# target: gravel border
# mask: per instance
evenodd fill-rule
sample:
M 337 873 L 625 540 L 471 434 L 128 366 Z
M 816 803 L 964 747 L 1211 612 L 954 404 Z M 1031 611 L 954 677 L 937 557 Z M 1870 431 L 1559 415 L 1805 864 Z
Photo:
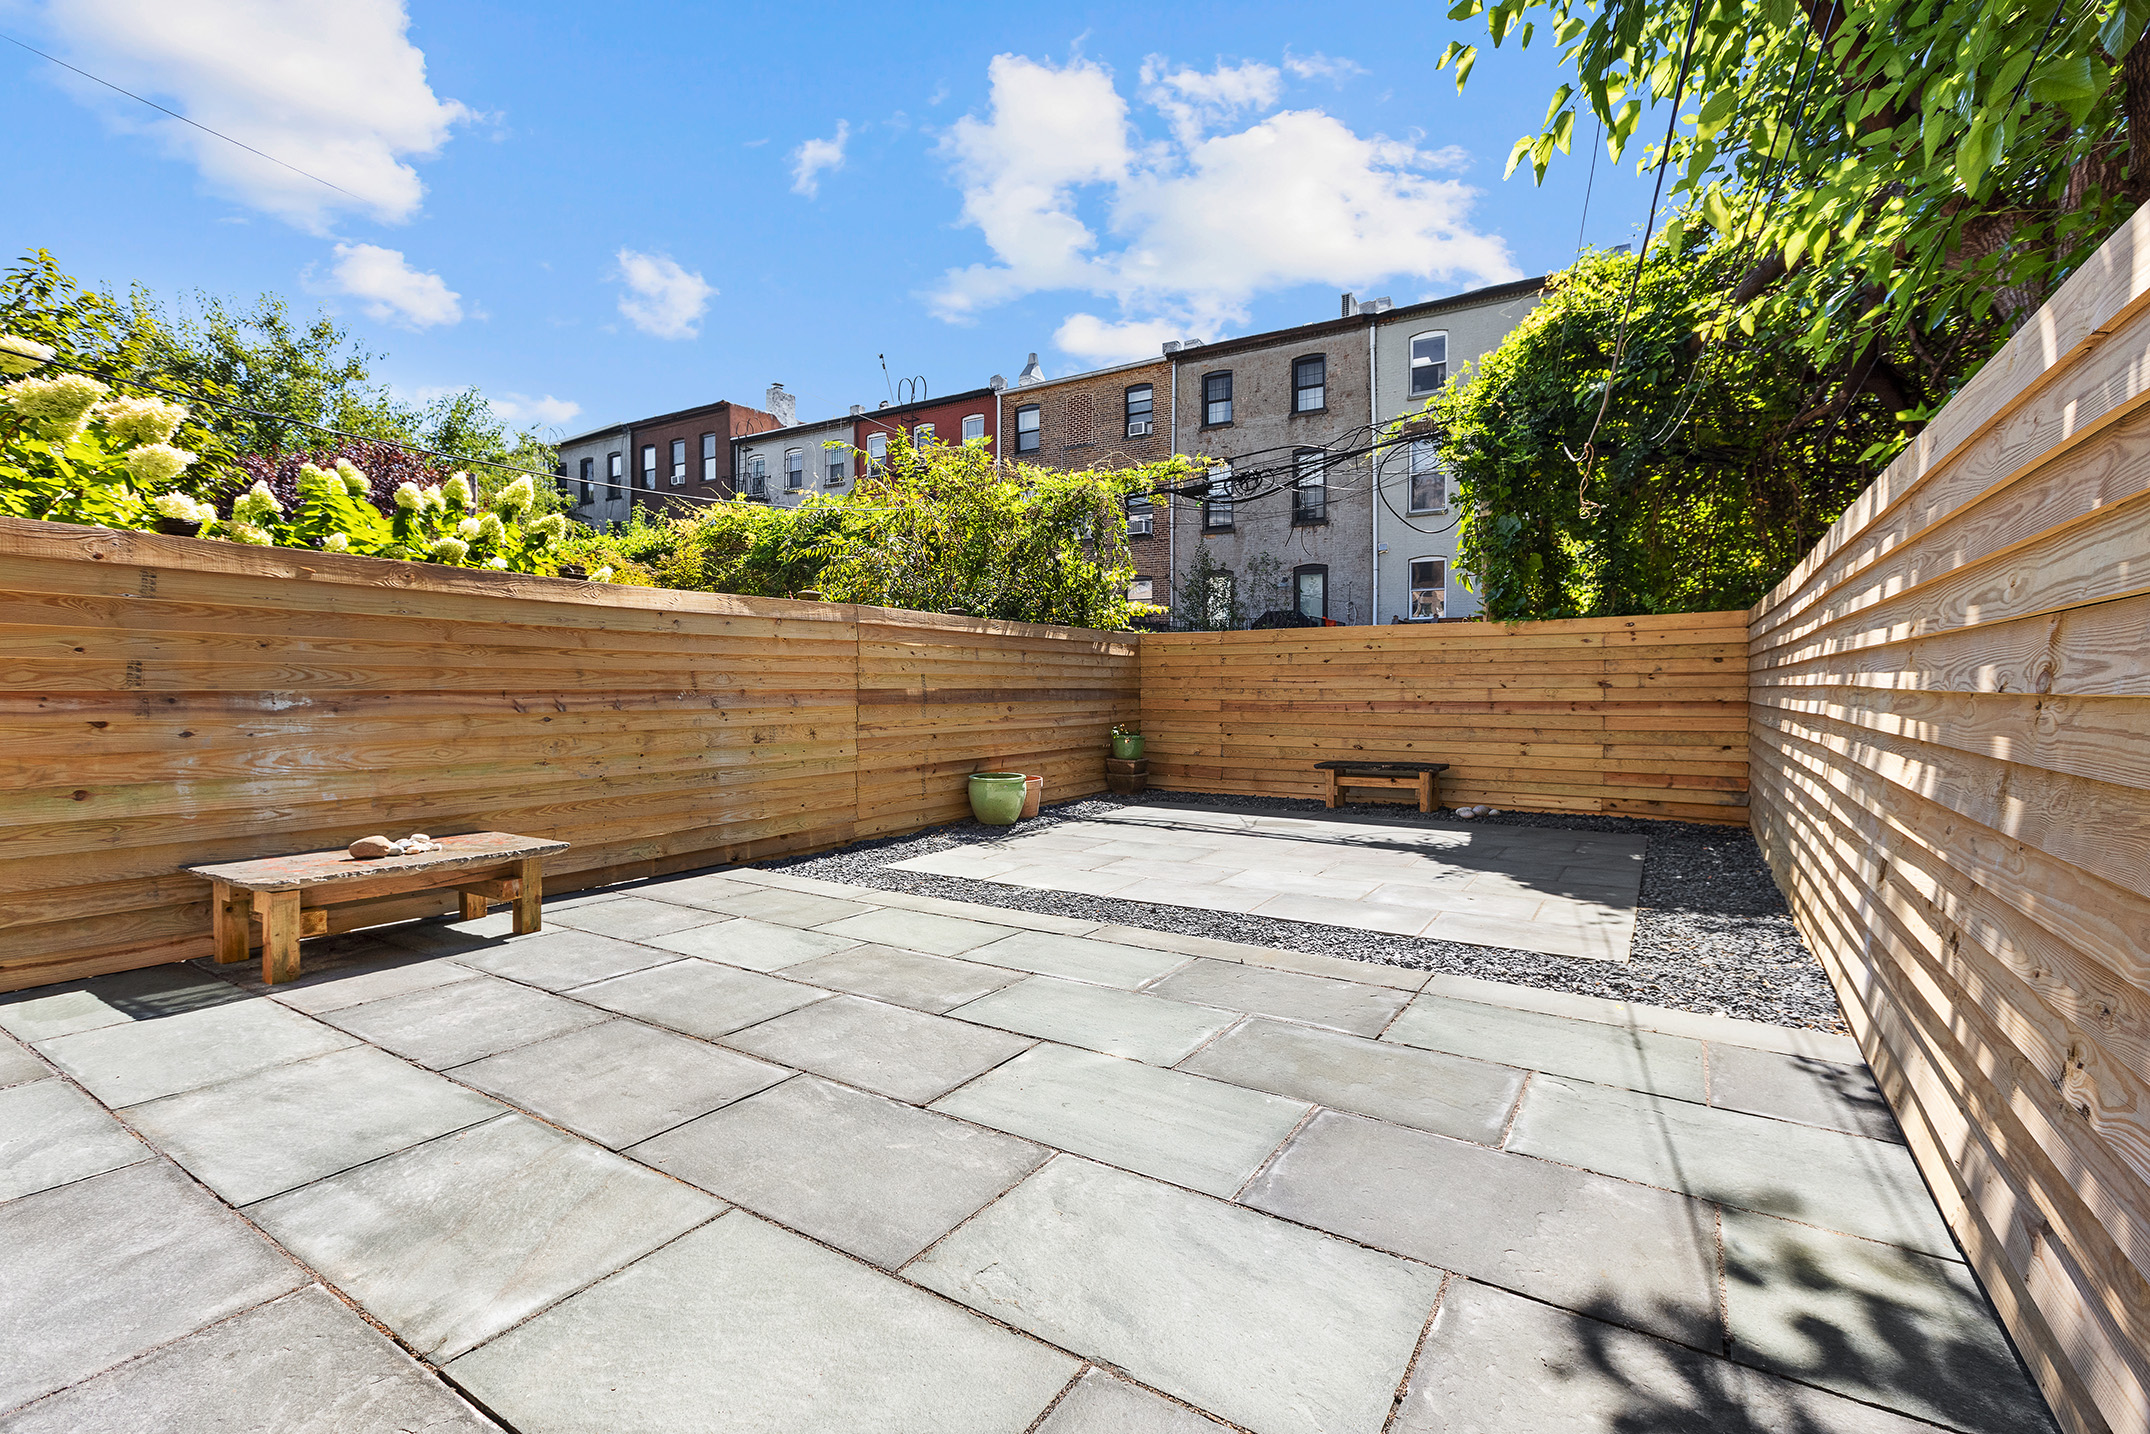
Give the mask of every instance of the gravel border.
M 1626 965 L 1282 920 L 1027 888 L 890 868 L 891 863 L 958 847 L 992 843 L 1011 831 L 967 820 L 908 835 L 865 841 L 824 853 L 753 863 L 812 878 L 1088 920 L 1338 956 L 1841 1034 L 1848 1030 L 1827 977 L 1799 933 L 1750 833 L 1743 828 L 1634 818 L 1516 812 L 1478 820 L 1491 824 L 1642 835 L 1649 838 L 1630 960 Z M 1318 801 L 1162 792 L 1128 800 L 1102 795 L 1050 806 L 1019 827 L 1028 836 L 1062 821 L 1093 819 L 1130 805 L 1175 805 L 1287 815 L 1326 811 Z M 1348 804 L 1337 812 L 1399 825 L 1451 825 L 1450 813 L 1424 814 L 1392 804 Z

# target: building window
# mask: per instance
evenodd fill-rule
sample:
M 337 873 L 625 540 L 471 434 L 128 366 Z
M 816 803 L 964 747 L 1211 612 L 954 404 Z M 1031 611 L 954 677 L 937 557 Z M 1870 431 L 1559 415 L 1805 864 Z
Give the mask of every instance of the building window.
M 763 455 L 756 454 L 747 459 L 748 475 L 748 494 L 751 498 L 765 499 L 767 495 L 766 461 Z
M 1316 448 L 1299 448 L 1294 453 L 1293 523 L 1298 524 L 1317 524 L 1326 522 L 1326 488 L 1327 456 L 1324 450 Z
M 579 502 L 586 505 L 593 501 L 593 474 L 595 463 L 594 458 L 584 457 L 579 462 Z
M 1210 480 L 1205 490 L 1203 525 L 1205 530 L 1230 530 L 1233 526 L 1233 514 L 1232 491 L 1228 466 L 1222 470 L 1222 476 Z
M 608 456 L 608 498 L 616 499 L 622 496 L 621 489 L 623 454 L 619 452 L 610 452 Z
M 717 436 L 713 433 L 703 433 L 700 438 L 701 481 L 705 483 L 713 483 L 717 481 Z
M 1154 513 L 1150 497 L 1135 494 L 1126 500 L 1127 526 L 1127 535 L 1130 539 L 1151 537 L 1153 533 Z
M 1436 439 L 1419 438 L 1411 441 L 1409 451 L 1410 508 L 1412 512 L 1436 512 L 1446 509 L 1445 475 L 1440 464 Z
M 657 450 L 656 445 L 644 445 L 641 450 L 642 460 L 642 486 L 646 489 L 656 488 Z
M 842 449 L 831 449 L 828 453 L 826 467 L 825 486 L 832 488 L 841 486 L 848 475 L 849 461 L 848 455 Z
M 1326 409 L 1325 386 L 1326 361 L 1323 355 L 1313 355 L 1296 359 L 1293 366 L 1293 413 L 1321 412 Z
M 670 481 L 673 486 L 679 486 L 685 483 L 687 466 L 686 449 L 686 439 L 681 438 L 670 441 Z
M 915 425 L 911 433 L 911 441 L 914 448 L 921 450 L 931 445 L 935 440 L 935 425 L 929 423 Z
M 985 435 L 985 419 L 983 414 L 966 415 L 962 421 L 961 433 L 963 442 L 968 443 L 974 440 L 982 440 Z
M 803 451 L 799 449 L 788 449 L 784 454 L 785 486 L 787 491 L 800 491 L 804 485 L 804 468 Z
M 1206 375 L 1203 380 L 1204 409 L 1203 426 L 1217 426 L 1232 423 L 1232 374 L 1227 371 Z
M 1233 625 L 1234 611 L 1236 606 L 1234 576 L 1230 570 L 1214 571 L 1209 580 L 1209 589 L 1206 595 L 1206 616 L 1211 629 L 1228 629 Z
M 1445 616 L 1445 574 L 1446 560 L 1442 558 L 1422 558 L 1409 563 L 1411 619 L 1415 621 L 1433 621 Z
M 868 472 L 880 472 L 885 465 L 887 446 L 887 434 L 877 431 L 868 434 L 866 444 Z
M 1154 391 L 1151 385 L 1143 384 L 1127 387 L 1124 400 L 1126 436 L 1130 438 L 1148 437 L 1153 433 L 1153 411 Z
M 1328 568 L 1324 565 L 1303 565 L 1293 570 L 1294 603 L 1296 611 L 1306 617 L 1326 619 L 1328 615 L 1327 594 Z
M 1410 396 L 1427 397 L 1438 391 L 1445 382 L 1448 360 L 1446 331 L 1434 331 L 1413 336 L 1410 341 Z
M 1040 406 L 1033 404 L 1019 407 L 1016 412 L 1017 443 L 1015 448 L 1018 453 L 1038 452 L 1041 442 L 1040 419 Z
M 1154 586 L 1152 578 L 1138 574 L 1128 585 L 1127 594 L 1128 601 L 1147 604 L 1153 601 Z

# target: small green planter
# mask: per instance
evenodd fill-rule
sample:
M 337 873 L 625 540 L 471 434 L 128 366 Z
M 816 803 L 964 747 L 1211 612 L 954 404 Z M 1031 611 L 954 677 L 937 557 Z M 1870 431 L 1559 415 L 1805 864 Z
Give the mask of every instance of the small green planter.
M 1020 818 L 1026 799 L 1026 776 L 1020 773 L 1004 772 L 983 772 L 971 774 L 968 784 L 969 800 L 976 820 L 989 825 L 1012 825 Z
M 1114 734 L 1112 738 L 1113 756 L 1119 759 L 1130 760 L 1142 758 L 1145 739 L 1139 734 Z

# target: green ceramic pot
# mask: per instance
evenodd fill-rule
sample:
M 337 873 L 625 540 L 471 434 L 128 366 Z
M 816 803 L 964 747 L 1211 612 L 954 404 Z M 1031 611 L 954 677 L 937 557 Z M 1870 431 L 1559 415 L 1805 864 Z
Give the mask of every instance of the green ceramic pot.
M 1004 772 L 981 772 L 970 775 L 968 786 L 970 803 L 975 817 L 982 823 L 990 825 L 1012 825 L 1020 818 L 1026 799 L 1026 776 L 1020 773 Z
M 1113 755 L 1116 759 L 1130 760 L 1142 758 L 1145 739 L 1139 734 L 1117 734 L 1112 737 Z

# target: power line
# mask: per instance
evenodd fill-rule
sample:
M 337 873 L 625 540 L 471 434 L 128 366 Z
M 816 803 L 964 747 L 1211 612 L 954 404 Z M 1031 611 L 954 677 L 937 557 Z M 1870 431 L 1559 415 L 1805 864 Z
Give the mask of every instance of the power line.
M 5 34 L 0 34 L 0 38 L 63 68 L 268 161 L 370 206 L 375 203 L 340 186 L 202 124 L 190 118 Z

